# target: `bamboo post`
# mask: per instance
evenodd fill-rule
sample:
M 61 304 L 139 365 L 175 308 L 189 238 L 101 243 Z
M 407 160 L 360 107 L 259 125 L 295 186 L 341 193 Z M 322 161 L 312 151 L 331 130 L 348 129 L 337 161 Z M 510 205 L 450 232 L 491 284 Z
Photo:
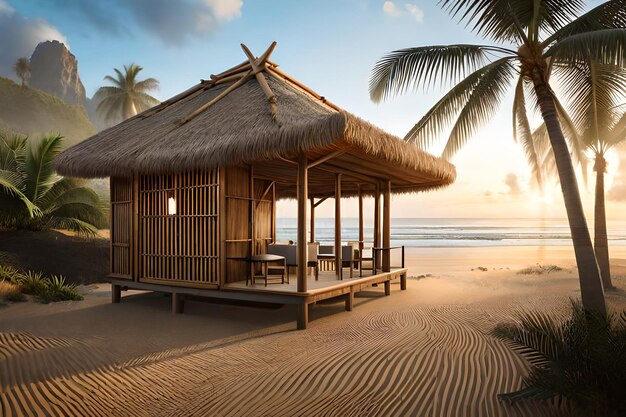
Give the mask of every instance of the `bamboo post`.
M 297 232 L 297 292 L 303 292 L 307 291 L 307 274 L 306 268 L 307 246 L 306 213 L 307 208 L 306 205 L 308 197 L 307 158 L 303 152 L 299 157 L 298 167 L 297 190 L 298 217 L 297 222 L 298 227 Z M 306 304 L 303 309 L 306 310 Z
M 364 235 L 363 202 L 363 197 L 362 193 L 361 184 L 358 184 L 358 223 L 359 231 L 358 238 L 359 244 L 358 242 L 359 256 L 359 276 L 362 276 L 362 263 L 364 243 Z
M 387 181 L 384 187 L 384 196 L 383 231 L 383 240 L 382 244 L 385 249 L 383 251 L 383 272 L 390 272 L 390 249 L 389 249 L 391 245 L 390 240 L 390 210 L 391 206 L 390 202 L 391 190 L 391 181 Z
M 298 310 L 297 321 L 297 329 L 300 330 L 304 330 L 307 328 L 308 320 L 308 305 L 306 302 L 302 302 L 297 305 Z
M 341 244 L 342 240 L 341 231 L 341 182 L 342 174 L 338 173 L 336 174 L 335 191 L 335 258 L 336 274 L 338 279 L 342 279 L 342 251 Z
M 381 246 L 380 233 L 380 188 L 377 183 L 374 196 L 374 223 L 373 227 L 374 233 L 374 247 L 378 248 Z M 375 267 L 374 274 L 376 274 L 376 270 L 380 265 L 380 251 L 374 251 L 374 263 Z
M 131 250 L 130 252 L 133 259 L 132 268 L 132 276 L 134 281 L 139 281 L 140 278 L 139 263 L 140 256 L 139 251 L 140 246 L 139 237 L 139 176 L 135 173 L 132 183 L 133 188 L 132 207 L 132 226 L 133 230 Z
M 310 198 L 310 242 L 313 243 L 315 242 L 315 205 L 314 198 Z
M 121 286 L 116 284 L 112 284 L 111 287 L 112 303 L 119 303 L 121 299 Z
M 226 204 L 226 168 L 220 167 L 218 170 L 218 192 L 219 196 L 218 215 L 219 225 L 218 223 L 219 247 L 219 275 L 218 284 L 221 286 L 226 284 L 227 270 L 227 262 L 226 239 L 228 238 L 226 232 L 226 221 L 227 217 Z

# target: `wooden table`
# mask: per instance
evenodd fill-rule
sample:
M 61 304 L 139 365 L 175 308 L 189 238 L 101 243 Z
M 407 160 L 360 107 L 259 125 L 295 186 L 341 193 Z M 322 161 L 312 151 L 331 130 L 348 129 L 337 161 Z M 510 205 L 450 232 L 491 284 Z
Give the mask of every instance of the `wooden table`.
M 285 282 L 286 261 L 285 257 L 271 254 L 263 254 L 259 255 L 253 255 L 248 260 L 252 265 L 250 277 L 250 280 L 253 286 L 255 283 L 255 278 L 263 278 L 266 286 L 267 286 L 268 280 L 268 269 L 277 270 L 282 271 L 281 280 L 281 284 Z M 261 264 L 261 274 L 257 274 L 255 266 L 257 264 Z M 280 266 L 275 265 L 269 266 L 268 264 L 273 262 L 281 262 Z M 248 277 L 246 280 L 246 285 L 248 285 Z

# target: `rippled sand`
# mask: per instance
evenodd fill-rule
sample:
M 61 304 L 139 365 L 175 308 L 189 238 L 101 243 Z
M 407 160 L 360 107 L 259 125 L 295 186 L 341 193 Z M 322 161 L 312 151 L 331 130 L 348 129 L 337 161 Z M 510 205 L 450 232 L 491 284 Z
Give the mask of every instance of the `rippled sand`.
M 527 366 L 522 358 L 488 334 L 497 323 L 508 320 L 520 309 L 540 309 L 562 314 L 567 311 L 568 297 L 577 296 L 578 282 L 566 255 L 559 263 L 567 270 L 542 276 L 522 276 L 502 265 L 507 261 L 487 250 L 467 262 L 450 262 L 450 252 L 411 257 L 411 275 L 431 275 L 420 279 L 408 279 L 408 290 L 400 293 L 398 284 L 392 285 L 392 296 L 384 297 L 382 288 L 359 295 L 353 312 L 343 312 L 343 302 L 318 304 L 312 308 L 309 330 L 295 332 L 293 307 L 256 307 L 188 302 L 185 315 L 170 315 L 168 297 L 155 294 L 130 293 L 119 305 L 110 305 L 108 286 L 93 286 L 85 301 L 45 305 L 22 303 L 0 309 L 0 400 L 3 416 L 28 415 L 125 416 L 298 416 L 517 416 L 570 415 L 568 408 L 530 402 L 518 404 L 500 403 L 495 394 L 520 388 Z M 614 270 L 619 290 L 608 295 L 611 306 L 625 308 L 626 261 L 616 260 Z M 475 269 L 479 265 L 489 269 L 485 272 Z M 536 263 L 522 260 L 523 267 Z

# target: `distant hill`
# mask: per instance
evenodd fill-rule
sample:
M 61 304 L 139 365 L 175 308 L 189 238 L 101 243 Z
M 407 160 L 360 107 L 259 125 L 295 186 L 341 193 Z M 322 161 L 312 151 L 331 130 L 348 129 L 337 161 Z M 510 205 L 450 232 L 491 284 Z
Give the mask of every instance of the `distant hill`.
M 0 127 L 4 127 L 16 132 L 31 136 L 35 136 L 47 133 L 59 133 L 65 137 L 64 146 L 68 147 L 79 142 L 96 133 L 94 127 L 90 121 L 83 106 L 66 104 L 63 100 L 36 89 L 21 86 L 8 79 L 0 77 Z

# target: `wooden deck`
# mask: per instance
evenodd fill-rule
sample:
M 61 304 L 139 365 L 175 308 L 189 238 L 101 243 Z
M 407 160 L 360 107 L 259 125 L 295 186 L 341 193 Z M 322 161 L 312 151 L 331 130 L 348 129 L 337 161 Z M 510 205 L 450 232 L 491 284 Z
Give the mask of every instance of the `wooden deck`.
M 234 300 L 286 304 L 296 304 L 298 308 L 297 329 L 305 329 L 308 322 L 308 309 L 310 305 L 322 300 L 334 298 L 344 298 L 346 311 L 352 311 L 355 294 L 375 284 L 384 284 L 385 295 L 390 295 L 392 280 L 399 278 L 401 290 L 406 290 L 407 268 L 392 268 L 391 272 L 380 272 L 373 274 L 369 271 L 359 278 L 356 270 L 353 278 L 346 277 L 342 280 L 338 280 L 334 271 L 320 271 L 318 282 L 311 274 L 307 281 L 307 292 L 298 292 L 295 276 L 291 276 L 290 283 L 270 283 L 266 286 L 258 281 L 255 285 L 246 285 L 246 281 L 241 281 L 224 285 L 220 290 L 208 289 L 188 288 L 177 286 L 135 282 L 111 278 L 112 288 L 112 302 L 119 302 L 121 289 L 134 289 L 168 293 L 172 293 L 172 312 L 177 313 L 182 313 L 184 309 L 184 299 L 185 295 Z

